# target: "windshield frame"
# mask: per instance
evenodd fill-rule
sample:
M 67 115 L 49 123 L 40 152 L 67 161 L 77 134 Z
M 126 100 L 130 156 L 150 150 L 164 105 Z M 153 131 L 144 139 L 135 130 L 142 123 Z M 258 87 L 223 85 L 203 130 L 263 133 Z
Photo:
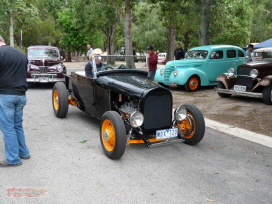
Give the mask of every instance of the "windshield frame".
M 203 60 L 207 59 L 208 55 L 209 55 L 209 51 L 207 50 L 190 50 L 186 53 L 185 58 L 186 59 L 199 59 Z M 189 56 L 192 52 L 193 54 L 193 52 L 197 54 L 199 54 L 199 56 L 195 57 L 191 57 Z
M 103 55 L 93 55 L 92 57 L 93 73 L 93 79 L 97 79 L 97 67 L 95 61 L 96 63 L 96 58 L 100 58 L 101 56 L 102 60 L 102 63 L 104 63 L 103 60 L 103 58 L 111 57 L 115 57 L 116 58 L 120 57 L 124 58 L 124 62 L 127 63 L 126 61 L 126 57 L 133 57 L 133 59 L 139 59 L 137 58 L 145 59 L 144 64 L 145 62 L 146 69 L 148 64 L 147 62 L 148 60 L 147 55 L 139 55 L 141 56 L 137 55 L 105 55 L 101 54 Z M 130 68 L 130 70 L 137 70 L 136 66 L 134 69 Z M 108 65 L 107 63 L 104 64 Z M 135 61 L 134 62 L 135 64 Z
M 45 48 L 33 48 L 29 49 L 27 53 L 27 57 L 32 58 L 58 58 L 58 59 L 60 58 L 60 54 L 59 50 L 55 49 Z M 31 51 L 36 51 L 33 53 L 37 52 L 41 52 L 43 54 L 39 55 L 30 56 L 30 52 L 33 52 Z M 48 53 L 45 52 L 47 51 L 53 51 L 55 52 L 54 55 L 50 56 L 49 57 Z M 56 53 L 57 55 L 57 56 L 55 55 Z

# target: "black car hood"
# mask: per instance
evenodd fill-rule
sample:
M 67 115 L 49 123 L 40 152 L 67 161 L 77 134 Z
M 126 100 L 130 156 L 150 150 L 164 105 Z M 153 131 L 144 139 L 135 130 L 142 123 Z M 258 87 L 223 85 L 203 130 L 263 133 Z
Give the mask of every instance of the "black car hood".
M 109 72 L 109 73 L 105 75 L 103 74 L 98 76 L 96 81 L 98 85 L 108 88 L 110 90 L 120 94 L 135 97 L 142 97 L 145 93 L 149 91 L 157 88 L 161 88 L 164 89 L 164 88 L 157 84 L 147 79 L 147 72 L 139 71 L 134 71 L 130 70 L 132 71 L 113 72 Z

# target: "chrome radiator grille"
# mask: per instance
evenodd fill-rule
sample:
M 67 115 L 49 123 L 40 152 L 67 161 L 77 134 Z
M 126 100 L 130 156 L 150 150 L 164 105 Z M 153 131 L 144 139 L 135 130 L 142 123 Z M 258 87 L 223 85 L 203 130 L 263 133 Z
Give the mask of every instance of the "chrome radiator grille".
M 143 128 L 146 130 L 157 129 L 169 126 L 171 125 L 172 113 L 172 98 L 171 93 L 162 89 L 158 90 L 152 91 L 146 95 L 143 106 L 144 121 Z
M 39 69 L 40 69 L 40 73 L 47 73 L 48 69 L 48 66 L 40 66 Z
M 169 84 L 169 79 L 172 72 L 174 71 L 175 67 L 174 66 L 170 66 L 171 67 L 167 67 L 165 70 L 164 75 L 164 84 Z

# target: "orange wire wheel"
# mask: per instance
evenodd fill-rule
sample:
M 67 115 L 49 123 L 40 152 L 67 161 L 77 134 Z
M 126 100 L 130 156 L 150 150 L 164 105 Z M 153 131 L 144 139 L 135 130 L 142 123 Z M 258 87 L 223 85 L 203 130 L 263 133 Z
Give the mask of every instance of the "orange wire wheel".
M 54 86 L 52 92 L 52 104 L 54 112 L 56 117 L 62 118 L 66 117 L 68 110 L 69 105 L 68 102 L 68 95 L 67 90 L 65 84 L 61 82 L 56 82 Z
M 116 136 L 114 127 L 112 123 L 109 119 L 107 119 L 103 121 L 101 129 L 101 133 L 103 144 L 106 150 L 110 152 L 114 150 L 115 145 L 116 141 Z
M 125 151 L 127 140 L 126 135 L 126 131 L 125 127 L 124 122 L 121 117 L 117 112 L 113 111 L 108 111 L 103 114 L 101 121 L 100 130 L 100 138 L 101 144 L 105 154 L 111 159 L 117 159 L 121 158 Z
M 190 104 L 183 105 L 183 106 L 186 110 L 186 117 L 184 120 L 178 121 L 176 122 L 179 133 L 180 137 L 181 137 L 185 139 L 185 143 L 190 145 L 194 145 L 200 142 L 204 136 L 205 132 L 205 123 L 204 118 L 200 110 L 195 106 Z
M 55 110 L 58 110 L 59 108 L 59 97 L 58 92 L 59 91 L 55 90 L 53 92 L 53 106 Z
M 185 85 L 185 87 L 184 85 L 186 91 L 193 92 L 198 90 L 200 85 L 200 81 L 198 77 L 197 76 L 193 76 L 189 78 Z

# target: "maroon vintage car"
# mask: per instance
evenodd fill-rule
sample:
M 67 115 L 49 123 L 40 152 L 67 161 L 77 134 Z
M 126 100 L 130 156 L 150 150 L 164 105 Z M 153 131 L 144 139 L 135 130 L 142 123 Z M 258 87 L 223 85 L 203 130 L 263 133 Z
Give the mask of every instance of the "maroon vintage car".
M 235 73 L 234 69 L 230 68 L 227 73 L 221 74 L 217 79 L 218 83 L 217 88 L 218 95 L 222 97 L 229 97 L 232 95 L 237 95 L 258 98 L 262 98 L 265 104 L 272 105 L 272 55 L 266 57 L 263 55 L 262 59 L 252 62 L 238 66 L 237 73 Z
M 52 82 L 65 81 L 64 73 L 65 75 L 66 73 L 66 67 L 63 65 L 61 57 L 59 48 L 51 46 L 44 46 L 38 45 L 36 46 L 31 46 L 27 48 L 27 54 L 29 62 L 28 68 L 27 81 L 28 82 L 32 82 L 43 83 Z

